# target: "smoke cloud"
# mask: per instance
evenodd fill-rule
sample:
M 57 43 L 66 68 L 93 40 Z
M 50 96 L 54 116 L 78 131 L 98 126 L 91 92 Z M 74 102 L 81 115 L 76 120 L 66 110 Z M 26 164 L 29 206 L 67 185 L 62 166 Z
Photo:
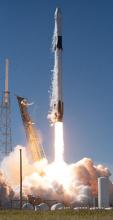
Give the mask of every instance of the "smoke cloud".
M 29 160 L 28 154 L 26 148 L 21 146 L 16 146 L 13 152 L 11 152 L 9 156 L 5 157 L 1 163 L 0 174 L 0 198 L 2 198 L 0 203 L 4 204 L 5 203 L 12 198 L 18 197 L 19 193 L 19 149 L 22 148 L 23 168 L 23 195 L 26 196 L 29 194 L 36 196 L 40 196 L 45 199 L 55 199 L 62 202 L 63 201 L 69 203 L 88 203 L 92 204 L 92 198 L 97 196 L 97 181 L 98 177 L 103 176 L 111 176 L 110 172 L 108 168 L 100 164 L 95 166 L 93 162 L 90 158 L 84 158 L 76 163 L 70 164 L 64 162 L 58 163 L 60 164 L 54 162 L 49 164 L 46 158 L 38 162 L 32 163 Z M 111 201 L 112 203 L 113 191 L 113 185 L 110 181 L 110 189 Z

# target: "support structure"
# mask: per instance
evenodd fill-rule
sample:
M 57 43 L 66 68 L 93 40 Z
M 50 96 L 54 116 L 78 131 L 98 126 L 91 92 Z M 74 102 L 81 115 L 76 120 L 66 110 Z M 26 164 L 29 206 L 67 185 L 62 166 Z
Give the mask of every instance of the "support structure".
M 28 109 L 28 105 L 29 105 L 26 99 L 22 97 L 17 96 L 17 98 L 19 105 L 20 110 L 23 123 L 25 129 L 27 142 L 28 146 L 27 148 L 29 152 L 30 157 L 33 162 L 36 161 L 38 161 L 44 158 L 45 158 L 45 154 L 43 148 L 41 144 L 40 138 L 38 134 L 38 132 L 35 126 L 34 125 L 33 120 L 32 122 L 30 115 L 29 117 Z
M 0 159 L 3 159 L 3 157 L 9 154 L 12 150 L 12 143 L 11 126 L 11 112 L 10 97 L 10 93 L 8 89 L 8 69 L 9 61 L 10 60 L 6 59 L 6 68 L 5 85 L 5 90 L 2 95 L 2 98 L 0 106 Z

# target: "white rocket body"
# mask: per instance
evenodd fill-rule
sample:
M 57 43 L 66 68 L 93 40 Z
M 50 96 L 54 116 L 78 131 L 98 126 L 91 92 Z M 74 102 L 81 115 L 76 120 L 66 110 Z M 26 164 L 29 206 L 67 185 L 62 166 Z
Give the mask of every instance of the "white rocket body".
M 57 121 L 62 121 L 63 119 L 63 108 L 62 91 L 62 40 L 61 23 L 61 11 L 58 7 L 55 12 L 55 27 L 53 41 L 54 59 L 54 80 L 55 82 L 53 90 L 54 96 L 53 105 L 52 109 L 53 108 L 54 119 L 55 123 Z

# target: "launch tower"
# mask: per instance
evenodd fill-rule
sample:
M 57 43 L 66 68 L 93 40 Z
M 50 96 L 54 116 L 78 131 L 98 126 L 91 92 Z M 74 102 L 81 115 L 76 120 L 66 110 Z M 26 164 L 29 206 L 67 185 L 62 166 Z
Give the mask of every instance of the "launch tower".
M 12 151 L 12 144 L 11 127 L 11 112 L 10 97 L 10 93 L 8 87 L 8 69 L 9 61 L 10 60 L 6 59 L 6 67 L 5 84 L 5 90 L 2 94 L 2 98 L 0 106 L 0 159 L 2 159 Z

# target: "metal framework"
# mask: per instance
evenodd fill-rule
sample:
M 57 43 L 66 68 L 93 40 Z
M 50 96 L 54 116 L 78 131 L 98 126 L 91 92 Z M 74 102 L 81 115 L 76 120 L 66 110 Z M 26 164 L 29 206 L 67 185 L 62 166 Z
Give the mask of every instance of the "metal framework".
M 2 159 L 12 151 L 12 143 L 11 126 L 11 113 L 10 96 L 10 92 L 8 90 L 8 66 L 9 62 L 7 58 L 6 60 L 6 70 L 5 87 L 5 91 L 4 93 L 3 91 L 2 98 L 0 106 L 0 159 Z
M 4 101 L 4 93 L 2 97 L 2 102 L 0 106 L 0 155 L 1 153 L 0 158 L 2 155 L 2 158 L 7 155 L 12 151 L 12 143 L 11 126 L 11 114 L 10 99 L 10 95 L 8 92 L 8 101 L 6 104 Z
M 40 136 L 39 138 L 38 132 L 35 126 L 34 125 L 33 120 L 32 122 L 30 115 L 29 117 L 28 109 L 28 105 L 29 105 L 26 99 L 22 97 L 17 96 L 17 98 L 20 110 L 23 123 L 25 129 L 27 142 L 28 144 L 28 148 L 27 148 L 31 157 L 32 161 L 35 162 L 33 161 L 38 161 L 44 158 L 45 158 L 45 154 L 42 146 L 40 140 Z

